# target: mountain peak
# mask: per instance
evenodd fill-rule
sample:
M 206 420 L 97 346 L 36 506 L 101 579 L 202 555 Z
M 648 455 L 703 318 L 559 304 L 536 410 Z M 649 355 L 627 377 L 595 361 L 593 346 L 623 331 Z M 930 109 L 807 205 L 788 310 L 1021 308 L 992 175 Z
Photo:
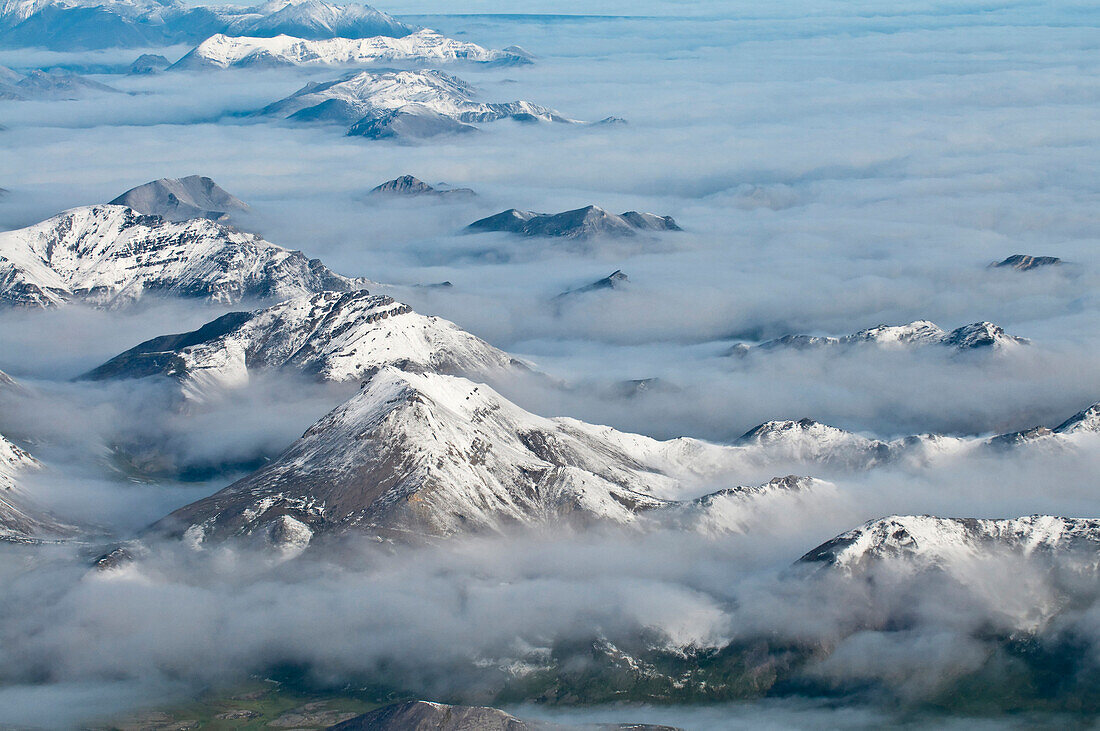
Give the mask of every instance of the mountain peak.
M 1019 271 L 1027 271 L 1042 267 L 1059 265 L 1063 263 L 1060 258 L 1051 256 L 1036 256 L 1021 254 L 1016 254 L 1010 256 L 999 262 L 995 262 L 989 266 L 996 268 L 1010 268 Z
M 131 189 L 114 199 L 109 204 L 126 206 L 144 214 L 159 216 L 167 220 L 177 222 L 195 218 L 204 218 L 216 221 L 227 221 L 233 211 L 249 211 L 249 206 L 220 187 L 209 177 L 193 175 L 182 178 L 164 178 L 149 182 Z

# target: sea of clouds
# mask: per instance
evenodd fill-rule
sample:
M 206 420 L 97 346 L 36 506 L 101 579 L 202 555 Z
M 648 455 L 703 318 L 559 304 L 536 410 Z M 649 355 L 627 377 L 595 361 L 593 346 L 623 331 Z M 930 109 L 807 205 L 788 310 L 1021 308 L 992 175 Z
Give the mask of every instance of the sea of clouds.
M 0 228 L 21 228 L 73 206 L 104 202 L 147 180 L 203 173 L 253 206 L 238 225 L 322 260 L 340 274 L 368 276 L 419 311 L 445 317 L 567 384 L 565 388 L 524 385 L 507 395 L 541 415 L 566 415 L 664 438 L 682 435 L 727 442 L 767 419 L 808 417 L 884 438 L 930 431 L 971 436 L 1055 424 L 1100 399 L 1098 283 L 1100 83 L 1096 9 L 1089 3 L 987 2 L 796 2 L 774 7 L 742 2 L 444 3 L 404 0 L 381 9 L 493 48 L 517 43 L 538 56 L 533 67 L 456 70 L 492 100 L 528 99 L 584 121 L 620 116 L 629 124 L 591 127 L 494 123 L 460 139 L 401 144 L 346 137 L 341 127 L 298 127 L 253 115 L 256 110 L 334 72 L 287 70 L 129 77 L 102 72 L 125 67 L 141 50 L 73 54 L 4 49 L 0 65 L 83 69 L 125 93 L 67 102 L 2 102 Z M 837 484 L 838 499 L 765 517 L 747 537 L 545 538 L 507 548 L 484 543 L 393 557 L 370 553 L 354 568 L 332 558 L 280 566 L 230 549 L 197 556 L 166 547 L 126 575 L 88 574 L 89 549 L 3 547 L 0 604 L 0 720 L 57 726 L 243 679 L 275 662 L 302 662 L 330 677 L 368 675 L 382 662 L 398 663 L 411 688 L 456 693 L 444 682 L 462 661 L 557 637 L 623 634 L 654 627 L 704 645 L 751 632 L 803 631 L 839 648 L 814 672 L 840 682 L 883 677 L 899 698 L 920 700 L 989 656 L 976 627 L 1011 627 L 1001 611 L 1007 595 L 1042 604 L 1053 591 L 1029 566 L 990 567 L 991 583 L 979 589 L 927 585 L 865 598 L 863 620 L 916 600 L 911 633 L 852 632 L 853 587 L 791 585 L 784 572 L 804 551 L 865 520 L 893 513 L 999 517 L 1043 513 L 1094 516 L 1099 447 L 1087 441 L 1070 453 L 977 456 L 921 468 L 823 474 Z M 33 479 L 39 501 L 66 519 L 94 526 L 104 547 L 237 477 L 240 465 L 275 456 L 346 393 L 273 377 L 196 412 L 179 412 L 155 384 L 95 384 L 70 380 L 148 337 L 196 328 L 225 310 L 176 303 L 125 313 L 68 310 L 0 313 L 0 368 L 23 382 L 27 391 L 0 399 L 0 432 L 26 444 L 48 467 Z M 958 355 L 935 349 L 778 352 L 742 360 L 725 355 L 732 344 L 796 333 L 835 335 L 920 318 L 948 329 L 987 319 L 1032 342 L 1011 352 Z M 684 233 L 586 245 L 460 232 L 466 224 L 509 207 L 553 212 L 589 204 L 675 216 Z M 745 714 L 778 727 L 882 723 L 882 709 L 769 704 L 687 712 L 646 709 L 651 717 L 701 728 Z M 110 459 L 111 447 L 147 435 L 181 464 L 224 465 L 222 475 L 196 483 L 129 480 Z M 460 202 L 389 202 L 365 197 L 371 187 L 402 174 L 477 189 L 479 198 Z M 1060 256 L 1067 266 L 1023 273 L 986 268 L 1013 253 Z M 630 287 L 554 303 L 554 297 L 621 268 Z M 1097 627 L 1091 595 L 1067 622 L 1087 638 Z M 615 384 L 655 376 L 667 386 L 625 399 Z M 794 464 L 730 477 L 745 484 L 816 467 Z M 153 49 L 175 61 L 188 48 Z M 452 288 L 415 287 L 447 280 Z

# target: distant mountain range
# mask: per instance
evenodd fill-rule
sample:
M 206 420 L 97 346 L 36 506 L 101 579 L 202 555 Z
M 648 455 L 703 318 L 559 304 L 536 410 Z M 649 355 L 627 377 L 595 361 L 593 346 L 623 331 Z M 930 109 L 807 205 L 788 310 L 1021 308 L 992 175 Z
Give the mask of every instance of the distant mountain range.
M 118 307 L 134 303 L 149 295 L 183 297 L 229 303 L 252 299 L 280 300 L 327 290 L 346 291 L 364 288 L 369 281 L 336 275 L 319 261 L 201 217 L 173 223 L 156 216 L 143 215 L 125 206 L 97 205 L 72 209 L 31 227 L 0 233 L 0 300 L 2 304 L 29 307 L 50 307 L 78 301 L 100 307 Z
M 1077 434 L 1100 432 L 1100 404 L 1094 404 L 1052 428 L 1041 426 L 991 437 L 957 437 L 934 434 L 923 434 L 885 441 L 850 432 L 809 419 L 769 421 L 755 427 L 740 438 L 736 444 L 755 448 L 758 454 L 766 454 L 769 460 L 781 460 L 853 469 L 863 469 L 906 460 L 916 463 L 924 463 L 945 455 L 958 455 L 979 450 L 998 450 L 1026 446 L 1045 447 L 1058 449 L 1070 446 Z
M 276 35 L 272 37 L 253 37 L 219 34 L 212 35 L 173 65 L 170 69 L 187 70 L 242 68 L 266 68 L 282 66 L 380 66 L 466 63 L 511 65 L 530 63 L 530 57 L 519 49 L 505 50 L 490 50 L 472 43 L 446 38 L 434 30 L 423 29 L 398 38 L 387 36 L 360 38 L 328 38 L 313 40 L 287 35 Z
M 755 345 L 737 344 L 730 349 L 729 355 L 741 356 L 766 351 L 789 349 L 800 350 L 849 347 L 872 345 L 885 348 L 906 348 L 932 345 L 962 351 L 987 349 L 1000 350 L 1027 344 L 1027 339 L 1009 335 L 1000 326 L 984 321 L 963 326 L 947 332 L 928 320 L 919 320 L 903 325 L 893 326 L 881 325 L 840 337 L 800 335 L 788 335 Z
M 87 50 L 117 47 L 150 47 L 199 42 L 216 34 L 256 37 L 292 36 L 304 39 L 403 37 L 418 29 L 365 5 L 352 3 L 340 5 L 316 0 L 277 0 L 253 7 L 217 4 L 202 5 L 170 0 L 23 0 L 1 0 L 0 5 L 0 45 L 11 47 L 37 46 L 57 50 Z
M 493 103 L 477 101 L 477 91 L 463 80 L 436 70 L 418 71 L 359 72 L 334 81 L 320 83 L 312 82 L 290 96 L 266 106 L 260 113 L 286 119 L 293 122 L 350 125 L 349 134 L 377 139 L 393 137 L 421 138 L 474 130 L 473 124 L 506 119 L 570 122 L 554 110 L 524 101 Z
M 5 67 L 0 67 L 0 100 L 15 101 L 44 100 L 73 100 L 97 93 L 122 93 L 114 88 L 67 71 L 57 70 L 49 71 L 35 70 L 23 75 Z
M 474 222 L 467 227 L 468 232 L 488 231 L 506 232 L 527 236 L 541 236 L 580 239 L 602 236 L 615 237 L 632 237 L 643 231 L 680 231 L 681 229 L 671 217 L 631 211 L 618 215 L 612 214 L 597 206 L 592 205 L 582 208 L 555 214 L 546 214 L 510 209 Z
M 208 177 L 194 175 L 179 179 L 164 178 L 144 184 L 129 190 L 111 201 L 110 205 L 126 206 L 140 213 L 159 216 L 169 221 L 179 222 L 194 218 L 203 218 L 223 222 L 228 221 L 232 212 L 245 212 L 249 210 L 248 205 L 223 189 Z

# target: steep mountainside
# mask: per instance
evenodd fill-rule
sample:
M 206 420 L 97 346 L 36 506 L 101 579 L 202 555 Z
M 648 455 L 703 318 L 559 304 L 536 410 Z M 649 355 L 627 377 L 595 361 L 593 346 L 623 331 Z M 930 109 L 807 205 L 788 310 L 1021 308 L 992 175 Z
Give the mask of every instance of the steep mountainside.
M 464 533 L 498 533 L 515 527 L 545 524 L 584 524 L 651 525 L 650 520 L 698 524 L 705 530 L 732 529 L 745 514 L 743 501 L 753 495 L 804 489 L 813 485 L 791 477 L 756 488 L 737 488 L 689 504 L 675 501 L 739 462 L 740 450 L 686 439 L 663 442 L 565 418 L 546 419 L 522 410 L 489 388 L 461 378 L 428 373 L 416 374 L 385 367 L 370 378 L 358 394 L 315 424 L 278 459 L 218 493 L 179 510 L 160 522 L 155 529 L 201 541 L 248 535 L 282 547 L 303 548 L 315 535 L 357 532 L 381 537 L 412 540 Z
M 126 206 L 142 214 L 159 216 L 169 221 L 179 222 L 194 218 L 205 218 L 217 221 L 227 221 L 233 211 L 247 211 L 249 206 L 223 189 L 208 177 L 194 175 L 178 179 L 164 178 L 141 185 L 131 189 L 111 201 L 111 205 Z
M 27 452 L 0 435 L 0 541 L 27 542 L 45 538 L 57 538 L 71 535 L 75 529 L 58 521 L 35 506 L 33 501 L 22 486 L 22 478 L 34 471 L 41 469 L 42 465 Z
M 883 561 L 897 561 L 916 567 L 944 567 L 995 551 L 1011 551 L 1027 555 L 1049 553 L 1074 554 L 1094 569 L 1100 567 L 1100 519 L 1063 518 L 1050 516 L 1034 516 L 1002 520 L 921 516 L 891 516 L 866 523 L 831 540 L 809 552 L 800 561 L 804 563 L 818 563 L 849 570 L 865 569 Z
M 596 206 L 588 206 L 583 208 L 556 214 L 543 214 L 511 209 L 477 221 L 466 227 L 470 231 L 496 231 L 507 232 L 528 236 L 546 236 L 572 238 L 586 238 L 598 236 L 630 237 L 642 231 L 677 231 L 682 230 L 671 217 L 631 211 L 618 215 L 612 214 Z
M 343 291 L 361 289 L 367 281 L 338 276 L 319 261 L 202 218 L 175 224 L 122 206 L 101 205 L 73 209 L 28 228 L 0 233 L 0 303 L 43 308 L 77 301 L 106 308 L 128 305 L 148 294 L 194 298 L 230 303 L 246 299 L 283 299 L 326 290 Z
M 197 396 L 213 387 L 232 387 L 247 383 L 251 372 L 279 369 L 301 373 L 325 381 L 346 381 L 364 378 L 374 368 L 389 365 L 407 370 L 455 373 L 486 381 L 524 368 L 518 361 L 444 319 L 420 315 L 390 297 L 359 291 L 345 293 L 327 292 L 296 298 L 259 311 L 229 313 L 192 332 L 155 338 L 117 356 L 85 376 L 96 380 L 166 375 L 185 383 L 189 394 Z
M 798 335 L 788 335 L 752 346 L 745 344 L 735 345 L 730 351 L 730 355 L 743 355 L 755 352 L 785 349 L 809 349 L 871 345 L 887 348 L 916 347 L 934 345 L 961 351 L 969 351 L 982 349 L 1001 350 L 1029 343 L 1026 339 L 1008 335 L 1001 327 L 989 322 L 979 322 L 963 326 L 947 332 L 929 321 L 921 320 L 898 326 L 881 325 L 841 337 Z
M 419 120 L 423 130 L 409 135 L 424 137 L 443 132 L 470 131 L 473 124 L 508 119 L 571 122 L 551 109 L 523 101 L 491 103 L 478 101 L 476 89 L 461 79 L 435 70 L 421 71 L 359 72 L 334 81 L 320 83 L 312 82 L 290 96 L 265 107 L 260 113 L 287 119 L 294 122 L 354 125 L 352 134 L 373 137 L 386 136 L 377 131 L 388 123 L 392 128 L 394 115 Z
M 424 29 L 399 38 L 380 36 L 368 38 L 331 38 L 312 40 L 286 35 L 267 37 L 250 37 L 216 34 L 205 40 L 170 68 L 177 69 L 225 69 L 238 67 L 309 66 L 343 66 L 458 63 L 501 64 L 530 63 L 526 57 L 507 51 L 487 49 L 472 43 L 453 40 L 431 30 Z

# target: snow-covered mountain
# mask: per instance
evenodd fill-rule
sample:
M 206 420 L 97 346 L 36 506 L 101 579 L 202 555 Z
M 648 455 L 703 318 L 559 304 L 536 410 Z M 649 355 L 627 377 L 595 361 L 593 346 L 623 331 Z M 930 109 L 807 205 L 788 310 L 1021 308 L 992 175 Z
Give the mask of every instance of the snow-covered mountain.
M 815 483 L 789 478 L 754 488 L 737 488 L 687 503 L 677 501 L 739 463 L 741 450 L 684 438 L 664 442 L 566 418 L 544 418 L 525 411 L 486 386 L 461 378 L 430 373 L 411 373 L 387 367 L 375 373 L 356 396 L 321 419 L 280 457 L 244 479 L 165 518 L 155 529 L 197 541 L 249 536 L 291 548 L 304 547 L 314 535 L 356 532 L 387 538 L 411 540 L 465 533 L 496 533 L 543 524 L 607 524 L 645 527 L 670 522 L 711 531 L 740 529 L 747 514 L 744 501 L 762 494 L 812 488 Z
M 1056 427 L 1037 426 L 1026 430 L 989 437 L 958 437 L 926 433 L 886 441 L 854 433 L 810 419 L 768 421 L 754 428 L 740 438 L 737 444 L 748 449 L 758 459 L 830 466 L 848 469 L 867 469 L 904 460 L 917 464 L 924 464 L 941 456 L 961 454 L 981 449 L 1009 449 L 1030 445 L 1037 446 L 1070 447 L 1078 434 L 1100 433 L 1100 403 L 1080 412 Z
M 469 188 L 461 188 L 447 187 L 440 183 L 440 187 L 435 187 L 426 183 L 411 175 L 405 175 L 381 184 L 371 190 L 369 195 L 380 196 L 415 197 L 422 196 L 457 198 L 470 198 L 476 196 L 475 191 Z
M 880 325 L 840 337 L 800 335 L 788 335 L 755 345 L 737 344 L 730 351 L 730 355 L 744 355 L 755 352 L 785 349 L 808 349 L 870 345 L 886 348 L 901 348 L 934 345 L 961 351 L 967 351 L 981 349 L 1000 350 L 1028 343 L 1026 339 L 1008 335 L 1001 327 L 986 321 L 969 324 L 947 332 L 931 321 L 919 320 L 899 326 Z
M 117 89 L 70 72 L 59 70 L 48 71 L 34 70 L 24 75 L 0 66 L 0 100 L 14 101 L 45 100 L 57 101 L 78 99 L 94 93 L 120 93 Z
M 110 205 L 126 206 L 142 214 L 159 216 L 169 221 L 179 222 L 194 218 L 204 218 L 217 221 L 227 221 L 233 211 L 249 211 L 248 205 L 223 189 L 208 177 L 194 175 L 178 179 L 164 178 L 149 182 L 131 189 L 111 201 Z
M 117 47 L 150 47 L 199 42 L 215 34 L 258 37 L 270 37 L 285 34 L 307 39 L 362 38 L 381 36 L 403 37 L 417 29 L 363 4 L 353 3 L 339 5 L 317 0 L 276 0 L 254 7 L 220 4 L 202 5 L 172 0 L 4 0 L 0 5 L 0 46 L 36 46 L 59 50 L 87 50 Z
M 472 43 L 450 39 L 430 29 L 423 29 L 400 38 L 381 36 L 366 38 L 329 38 L 313 40 L 286 35 L 270 37 L 250 37 L 216 34 L 205 40 L 170 68 L 177 69 L 222 69 L 246 67 L 304 66 L 376 66 L 446 64 L 461 62 L 483 64 L 517 64 L 530 62 L 526 56 L 509 51 L 487 49 Z
M 324 83 L 312 82 L 288 97 L 265 107 L 260 113 L 299 122 L 317 122 L 354 125 L 350 133 L 370 137 L 393 136 L 382 132 L 388 124 L 392 130 L 394 115 L 421 120 L 422 131 L 413 130 L 408 136 L 430 136 L 443 132 L 472 131 L 472 124 L 506 119 L 570 122 L 553 110 L 524 101 L 490 103 L 478 101 L 475 87 L 458 78 L 436 70 L 418 71 L 362 72 Z
M 510 209 L 474 222 L 466 228 L 470 231 L 492 231 L 507 232 L 528 236 L 546 236 L 579 239 L 601 236 L 628 237 L 637 235 L 640 231 L 680 231 L 681 229 L 671 217 L 632 211 L 617 215 L 593 205 L 556 214 L 546 214 Z
M 1044 554 L 1070 554 L 1083 559 L 1093 569 L 1100 567 L 1100 519 L 1066 518 L 1038 515 L 1013 519 L 946 518 L 927 516 L 892 516 L 870 521 L 827 542 L 807 553 L 800 561 L 809 564 L 817 563 L 848 570 L 864 569 L 883 561 L 901 562 L 916 568 L 940 567 L 948 568 L 957 563 L 995 551 L 1009 551 L 1025 555 Z
M 317 260 L 267 242 L 256 235 L 243 233 L 202 218 L 173 224 L 155 216 L 145 216 L 123 206 L 99 205 L 72 209 L 28 228 L 0 233 L 0 303 L 19 306 L 46 307 L 77 301 L 101 307 L 117 307 L 135 302 L 148 294 L 194 298 L 230 303 L 248 299 L 285 299 L 325 290 L 344 291 L 364 288 L 368 281 L 338 276 Z
M 166 375 L 181 382 L 189 396 L 199 397 L 212 388 L 230 388 L 246 384 L 253 372 L 279 370 L 299 373 L 325 381 L 361 380 L 377 367 L 392 366 L 408 370 L 454 373 L 489 382 L 526 369 L 523 364 L 446 320 L 420 315 L 390 297 L 359 292 L 326 292 L 296 298 L 263 310 L 229 313 L 192 332 L 155 338 L 128 350 L 87 374 L 87 378 L 99 380 Z

